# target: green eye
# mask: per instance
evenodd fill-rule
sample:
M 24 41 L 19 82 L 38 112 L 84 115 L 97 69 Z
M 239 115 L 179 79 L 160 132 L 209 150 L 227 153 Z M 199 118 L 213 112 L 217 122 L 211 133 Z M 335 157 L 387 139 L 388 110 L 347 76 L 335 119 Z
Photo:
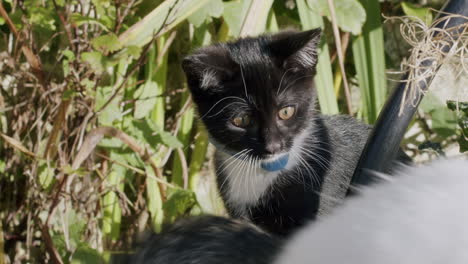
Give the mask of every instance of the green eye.
M 294 115 L 295 111 L 295 107 L 291 106 L 288 106 L 283 108 L 278 112 L 279 118 L 283 120 L 287 120 L 291 118 Z
M 233 125 L 243 128 L 249 125 L 251 120 L 249 115 L 242 115 L 235 117 L 232 121 Z

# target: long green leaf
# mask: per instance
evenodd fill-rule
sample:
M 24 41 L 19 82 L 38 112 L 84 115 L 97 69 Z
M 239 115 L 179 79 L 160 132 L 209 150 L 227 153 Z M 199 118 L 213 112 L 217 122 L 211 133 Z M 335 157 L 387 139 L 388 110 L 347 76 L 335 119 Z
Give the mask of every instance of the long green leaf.
M 191 158 L 189 169 L 189 187 L 192 191 L 196 192 L 200 176 L 200 171 L 202 167 L 206 157 L 206 153 L 208 148 L 208 133 L 204 127 L 200 125 L 197 130 L 199 135 L 195 139 L 195 144 L 193 152 Z
M 273 3 L 273 0 L 266 0 L 258 1 L 252 0 L 249 7 L 245 18 L 242 25 L 240 32 L 240 36 L 248 36 L 257 35 L 261 33 L 265 32 L 269 15 L 269 12 Z
M 121 219 L 122 215 L 120 206 L 118 201 L 118 197 L 115 191 L 109 191 L 104 195 L 102 207 L 103 208 L 102 231 L 104 235 L 105 241 L 116 241 L 119 239 L 120 231 Z M 113 169 L 107 177 L 107 188 L 115 188 L 123 192 L 123 184 L 121 183 L 125 174 L 125 168 L 117 165 L 112 165 Z
M 360 0 L 361 4 L 365 7 L 367 15 L 367 20 L 364 25 L 362 33 L 353 40 L 352 47 L 354 59 L 359 85 L 361 90 L 362 104 L 362 111 L 364 119 L 371 124 L 375 122 L 384 103 L 387 91 L 386 84 L 384 47 L 380 11 L 380 3 L 376 0 Z
M 267 25 L 267 21 L 269 17 L 269 12 L 272 6 L 273 0 L 240 0 L 227 2 L 225 4 L 223 17 L 229 28 L 229 35 L 233 37 L 255 35 L 265 32 Z
M 180 123 L 180 128 L 178 132 L 177 137 L 181 143 L 185 146 L 183 153 L 187 156 L 190 143 L 190 138 L 193 124 L 194 114 L 194 110 L 192 106 L 184 112 L 181 118 Z M 183 186 L 183 173 L 181 161 L 180 157 L 175 153 L 173 164 L 173 182 L 179 186 Z M 185 91 L 183 95 L 182 101 L 181 108 L 183 107 L 189 98 L 189 91 Z
M 164 217 L 163 207 L 163 203 L 161 198 L 161 194 L 159 188 L 156 178 L 156 175 L 150 165 L 145 166 L 145 171 L 148 176 L 146 180 L 146 195 L 147 207 L 150 214 L 151 219 L 151 223 L 152 229 L 156 232 L 160 232 L 161 230 Z
M 194 107 L 188 107 L 183 114 L 180 121 L 180 127 L 177 136 L 179 140 L 185 147 L 183 151 L 184 155 L 188 156 L 188 153 L 194 120 Z M 196 46 L 206 45 L 211 42 L 212 37 L 209 31 L 206 22 L 199 27 L 195 29 L 194 34 L 192 41 L 192 46 L 198 47 Z M 172 170 L 172 182 L 180 186 L 183 186 L 183 173 L 181 161 L 179 155 L 175 154 L 174 156 Z M 180 107 L 181 110 L 189 99 L 190 91 L 187 89 L 182 96 Z M 197 157 L 192 155 L 190 159 L 204 159 L 206 153 L 201 150 L 196 150 L 198 153 L 195 155 L 201 155 L 204 157 Z M 187 158 L 186 161 L 191 160 Z M 190 176 L 189 181 L 190 183 Z
M 183 21 L 200 8 L 201 8 L 210 3 L 211 0 L 166 0 L 142 19 L 120 35 L 119 38 L 120 43 L 124 46 L 131 46 L 133 45 L 141 47 L 148 43 L 153 37 L 159 36 L 167 32 Z
M 318 94 L 318 99 L 322 113 L 329 114 L 335 114 L 339 112 L 336 96 L 334 94 L 332 70 L 327 43 L 323 43 L 319 49 L 317 70 L 317 74 L 315 77 L 315 84 Z M 320 27 L 320 28 L 324 28 L 323 20 L 320 15 L 315 13 L 310 9 L 305 0 L 296 0 L 299 16 L 304 30 Z

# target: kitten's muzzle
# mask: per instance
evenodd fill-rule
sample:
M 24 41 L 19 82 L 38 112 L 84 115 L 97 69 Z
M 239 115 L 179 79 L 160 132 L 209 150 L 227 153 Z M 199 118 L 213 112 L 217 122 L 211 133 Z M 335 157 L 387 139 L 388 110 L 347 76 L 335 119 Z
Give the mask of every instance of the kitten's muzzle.
M 277 141 L 273 141 L 266 144 L 264 151 L 265 151 L 265 154 L 270 155 L 278 154 L 278 153 L 282 152 L 283 148 L 283 144 L 278 140 Z

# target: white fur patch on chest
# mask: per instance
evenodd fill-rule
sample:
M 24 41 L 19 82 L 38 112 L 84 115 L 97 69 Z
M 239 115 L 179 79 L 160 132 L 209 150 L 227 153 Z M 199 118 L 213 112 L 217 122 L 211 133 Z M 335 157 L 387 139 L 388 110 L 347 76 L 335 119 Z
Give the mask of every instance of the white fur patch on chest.
M 224 183 L 220 183 L 221 188 L 226 188 L 226 201 L 230 207 L 234 209 L 238 215 L 245 215 L 248 206 L 253 206 L 257 204 L 261 198 L 278 177 L 281 171 L 269 172 L 262 169 L 259 161 L 242 160 L 241 158 L 235 158 L 224 153 L 218 153 L 218 157 L 221 165 L 217 173 L 223 172 L 226 177 Z
M 220 182 L 220 188 L 226 189 L 226 203 L 240 216 L 246 216 L 248 207 L 254 206 L 262 202 L 262 198 L 265 197 L 266 193 L 269 189 L 280 181 L 279 177 L 285 172 L 297 169 L 303 155 L 301 147 L 305 142 L 310 133 L 309 129 L 305 129 L 295 138 L 293 146 L 289 152 L 290 155 L 289 160 L 285 168 L 277 171 L 267 171 L 261 168 L 261 160 L 250 160 L 241 154 L 234 157 L 233 156 L 221 151 L 217 153 L 220 166 L 217 169 L 217 174 L 222 173 L 225 175 L 225 182 Z

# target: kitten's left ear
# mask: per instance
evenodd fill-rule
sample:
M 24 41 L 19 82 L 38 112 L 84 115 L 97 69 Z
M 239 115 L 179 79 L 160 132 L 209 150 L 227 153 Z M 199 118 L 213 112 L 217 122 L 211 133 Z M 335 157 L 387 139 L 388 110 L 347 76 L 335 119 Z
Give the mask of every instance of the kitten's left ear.
M 298 70 L 314 70 L 317 63 L 317 47 L 319 43 L 321 34 L 321 29 L 319 28 L 301 32 L 293 31 L 284 31 L 272 36 L 271 42 L 268 46 L 274 56 L 275 56 L 282 62 L 282 66 L 286 69 L 292 68 Z
M 229 80 L 235 72 L 235 64 L 232 60 L 227 49 L 221 44 L 210 45 L 199 49 L 191 55 L 184 58 L 182 62 L 182 67 L 186 75 L 190 90 L 194 93 L 201 92 L 199 91 L 215 90 L 221 85 L 223 81 Z

